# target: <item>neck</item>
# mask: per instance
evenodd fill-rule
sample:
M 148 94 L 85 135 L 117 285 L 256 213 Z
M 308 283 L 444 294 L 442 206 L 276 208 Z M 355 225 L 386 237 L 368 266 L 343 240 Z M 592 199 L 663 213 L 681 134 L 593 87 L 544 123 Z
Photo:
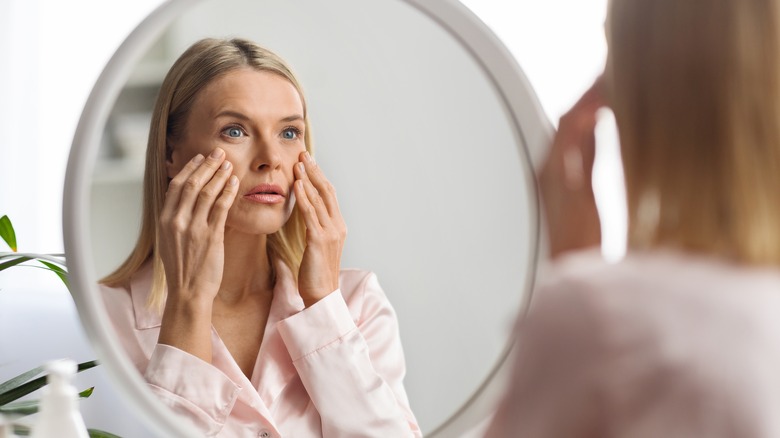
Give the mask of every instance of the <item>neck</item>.
M 223 304 L 230 305 L 240 304 L 248 299 L 257 298 L 258 293 L 263 294 L 271 294 L 273 289 L 270 261 L 267 252 L 267 235 L 260 235 L 248 234 L 226 227 L 224 239 L 225 255 L 223 277 L 219 293 L 215 302 L 219 301 Z

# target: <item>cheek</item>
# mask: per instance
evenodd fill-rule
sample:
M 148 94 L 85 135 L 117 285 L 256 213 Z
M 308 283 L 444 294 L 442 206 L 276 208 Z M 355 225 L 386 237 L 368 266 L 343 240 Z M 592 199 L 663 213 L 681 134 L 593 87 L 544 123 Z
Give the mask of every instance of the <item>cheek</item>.
M 245 160 L 246 159 L 240 155 L 242 154 L 236 153 L 235 149 L 222 146 L 222 148 L 225 152 L 225 160 L 230 162 L 233 166 L 233 173 L 236 174 L 241 168 L 242 170 L 242 165 Z
M 302 148 L 291 148 L 285 151 L 284 158 L 284 163 L 283 165 L 285 173 L 289 176 L 291 182 L 294 178 L 294 167 L 300 160 L 300 153 L 306 149 Z
M 210 146 L 207 141 L 191 141 L 181 142 L 178 144 L 174 145 L 173 154 L 174 163 L 178 163 L 182 166 L 188 162 L 198 154 L 202 154 L 203 156 L 207 156 L 215 146 Z
M 296 200 L 295 195 L 291 190 L 288 202 L 285 209 L 285 223 L 289 220 L 296 204 Z
M 302 142 L 298 145 L 293 147 L 288 148 L 286 152 L 290 159 L 294 162 L 300 161 L 299 160 L 300 154 L 306 150 L 306 149 Z

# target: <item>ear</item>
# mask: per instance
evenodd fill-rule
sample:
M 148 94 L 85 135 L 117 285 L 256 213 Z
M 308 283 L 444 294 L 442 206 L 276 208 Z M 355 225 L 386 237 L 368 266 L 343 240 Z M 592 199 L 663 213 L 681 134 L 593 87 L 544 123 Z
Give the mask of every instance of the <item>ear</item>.
M 173 146 L 170 141 L 166 141 L 166 160 L 165 165 L 168 178 L 171 179 L 175 177 L 181 170 L 183 166 L 178 162 L 176 160 L 176 155 L 175 150 Z

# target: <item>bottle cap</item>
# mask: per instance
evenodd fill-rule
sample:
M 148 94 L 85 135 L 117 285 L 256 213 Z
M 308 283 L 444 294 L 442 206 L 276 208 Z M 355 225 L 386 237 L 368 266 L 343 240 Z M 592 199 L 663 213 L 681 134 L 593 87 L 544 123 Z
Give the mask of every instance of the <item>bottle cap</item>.
M 48 362 L 43 366 L 48 373 L 47 380 L 47 384 L 57 386 L 69 384 L 77 371 L 77 365 L 73 360 L 67 359 L 61 359 Z

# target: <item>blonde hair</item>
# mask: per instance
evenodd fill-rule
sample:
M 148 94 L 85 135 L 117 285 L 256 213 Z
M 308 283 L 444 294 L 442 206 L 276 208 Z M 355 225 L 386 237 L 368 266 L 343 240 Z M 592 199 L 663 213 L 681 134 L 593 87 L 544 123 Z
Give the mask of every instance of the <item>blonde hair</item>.
M 667 245 L 685 250 L 721 255 L 743 263 L 780 265 L 780 36 L 779 8 L 776 0 L 704 1 L 684 0 L 611 0 L 606 28 L 609 42 L 609 53 L 605 78 L 608 97 L 618 124 L 625 175 L 629 218 L 629 245 L 633 248 Z
M 153 279 L 149 305 L 159 309 L 164 301 L 166 280 L 162 262 L 158 253 L 157 223 L 161 213 L 169 180 L 164 163 L 171 155 L 170 141 L 180 138 L 193 103 L 201 90 L 214 80 L 231 71 L 241 68 L 248 68 L 275 73 L 289 80 L 297 90 L 303 103 L 305 129 L 304 138 L 307 151 L 312 152 L 309 123 L 304 96 L 300 85 L 290 67 L 276 54 L 250 41 L 236 38 L 228 40 L 218 39 L 203 39 L 190 46 L 176 61 L 166 75 L 154 106 L 148 141 L 143 187 L 143 206 L 141 232 L 134 249 L 122 265 L 115 271 L 101 280 L 104 284 L 114 287 L 125 287 L 129 285 L 131 277 L 151 259 L 153 270 Z M 290 218 L 278 232 L 268 236 L 268 254 L 270 260 L 280 260 L 287 265 L 296 277 L 305 245 L 305 226 L 298 208 L 294 207 Z

